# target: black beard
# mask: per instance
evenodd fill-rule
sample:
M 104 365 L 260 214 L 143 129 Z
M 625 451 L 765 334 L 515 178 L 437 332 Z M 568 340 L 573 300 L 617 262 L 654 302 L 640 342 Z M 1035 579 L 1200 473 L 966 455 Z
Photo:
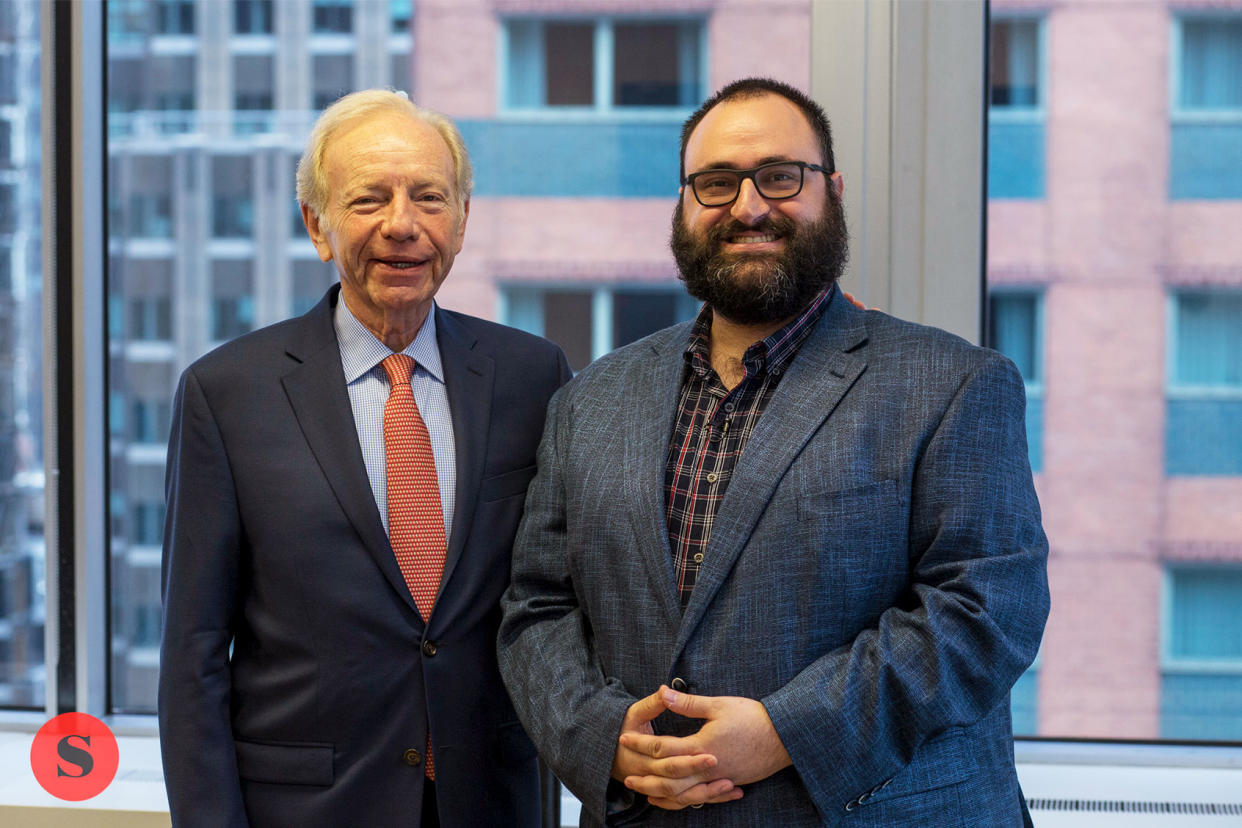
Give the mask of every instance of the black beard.
M 670 246 L 679 270 L 679 275 L 691 295 L 707 303 L 714 312 L 735 323 L 745 325 L 769 324 L 790 319 L 806 307 L 823 290 L 839 279 L 848 258 L 848 238 L 841 200 L 829 189 L 823 216 L 815 222 L 802 224 L 782 215 L 770 215 L 751 228 L 734 219 L 711 227 L 699 239 L 684 225 L 681 201 L 674 210 Z M 744 231 L 771 232 L 785 239 L 786 244 L 783 253 L 725 253 L 720 248 L 727 237 Z

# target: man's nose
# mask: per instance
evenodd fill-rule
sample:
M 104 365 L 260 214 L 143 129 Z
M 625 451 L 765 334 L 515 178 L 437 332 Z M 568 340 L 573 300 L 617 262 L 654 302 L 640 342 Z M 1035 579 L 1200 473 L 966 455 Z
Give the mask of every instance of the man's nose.
M 738 195 L 731 207 L 730 212 L 734 218 L 748 226 L 752 226 L 767 215 L 771 209 L 769 204 L 758 191 L 752 179 L 743 179 L 740 183 Z
M 419 229 L 416 210 L 410 199 L 405 194 L 399 194 L 390 201 L 385 212 L 382 231 L 385 236 L 391 238 L 405 239 L 417 236 Z

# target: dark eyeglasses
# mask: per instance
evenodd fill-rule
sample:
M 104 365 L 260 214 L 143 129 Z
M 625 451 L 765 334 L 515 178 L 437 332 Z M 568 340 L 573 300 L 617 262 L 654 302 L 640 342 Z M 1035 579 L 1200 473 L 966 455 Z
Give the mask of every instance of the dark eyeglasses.
M 700 204 L 707 207 L 723 206 L 731 203 L 738 197 L 742 181 L 750 178 L 761 197 L 775 200 L 791 198 L 799 194 L 803 186 L 805 169 L 830 175 L 831 171 L 822 166 L 800 161 L 775 161 L 747 170 L 727 169 L 712 169 L 700 171 L 686 176 L 681 183 L 689 186 Z

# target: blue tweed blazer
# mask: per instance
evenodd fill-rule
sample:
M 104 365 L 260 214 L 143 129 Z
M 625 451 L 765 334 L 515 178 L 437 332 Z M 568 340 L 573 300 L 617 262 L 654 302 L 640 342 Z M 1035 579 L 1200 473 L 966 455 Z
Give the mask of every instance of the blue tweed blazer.
M 1036 655 L 1049 607 L 1046 542 L 1026 451 L 1023 381 L 1010 360 L 944 332 L 856 308 L 837 294 L 780 383 L 733 474 L 688 608 L 681 613 L 665 521 L 664 472 L 689 324 L 662 331 L 593 363 L 553 398 L 514 554 L 499 640 L 500 668 L 521 719 L 543 757 L 583 803 L 582 824 L 757 826 L 1015 826 L 1030 822 L 1013 766 L 1009 689 Z M 750 786 L 737 802 L 671 812 L 640 802 L 618 813 L 607 783 L 626 707 L 677 677 L 695 694 L 751 697 L 763 701 L 794 766 Z M 688 734 L 696 723 L 666 713 L 654 723 L 657 733 Z

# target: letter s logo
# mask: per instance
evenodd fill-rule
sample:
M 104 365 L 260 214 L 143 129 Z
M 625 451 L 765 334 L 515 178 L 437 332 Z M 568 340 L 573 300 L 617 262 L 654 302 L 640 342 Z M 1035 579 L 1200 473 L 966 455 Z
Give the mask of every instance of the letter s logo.
M 58 715 L 44 724 L 32 740 L 30 752 L 30 766 L 35 778 L 43 789 L 58 799 L 79 802 L 94 797 L 106 789 L 114 779 L 119 765 L 119 748 L 116 738 L 105 723 L 87 713 L 69 712 Z
M 70 739 L 77 739 L 84 743 L 88 749 L 90 745 L 90 736 L 73 734 L 61 739 L 57 745 L 57 753 L 60 758 L 71 765 L 81 769 L 81 773 L 71 773 L 65 770 L 61 763 L 57 762 L 57 776 L 82 777 L 90 773 L 94 766 L 94 760 L 89 750 L 78 747 L 71 743 Z

